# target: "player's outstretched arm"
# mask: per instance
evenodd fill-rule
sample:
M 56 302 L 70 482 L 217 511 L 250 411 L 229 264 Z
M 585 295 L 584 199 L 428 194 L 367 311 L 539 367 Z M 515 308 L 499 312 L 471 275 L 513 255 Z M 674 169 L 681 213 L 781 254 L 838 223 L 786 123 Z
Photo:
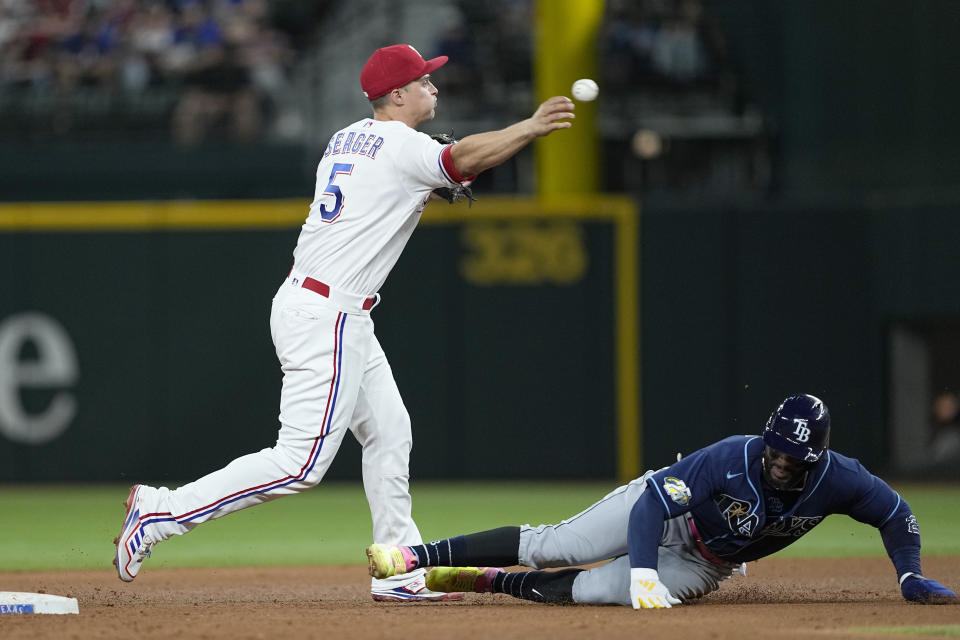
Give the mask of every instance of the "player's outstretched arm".
M 954 592 L 935 581 L 922 577 L 920 556 L 921 540 L 918 522 L 908 503 L 879 478 L 871 474 L 860 466 L 858 481 L 861 490 L 855 494 L 855 508 L 849 511 L 849 515 L 862 522 L 870 523 L 877 527 L 887 554 L 896 569 L 902 594 L 906 600 L 924 604 L 956 604 L 959 600 Z M 891 514 L 891 504 L 894 510 Z
M 545 136 L 559 129 L 569 128 L 572 123 L 568 121 L 574 117 L 574 103 L 567 97 L 555 96 L 543 102 L 531 117 L 500 130 L 471 135 L 464 138 L 451 148 L 451 155 L 458 174 L 465 176 L 472 176 L 502 163 L 514 155 L 535 138 Z
M 670 608 L 674 605 L 681 604 L 681 600 L 673 596 L 662 582 L 657 571 L 658 546 L 663 534 L 665 516 L 667 515 L 651 490 L 643 492 L 631 509 L 628 527 L 628 550 L 631 565 L 630 574 L 630 599 L 633 609 Z

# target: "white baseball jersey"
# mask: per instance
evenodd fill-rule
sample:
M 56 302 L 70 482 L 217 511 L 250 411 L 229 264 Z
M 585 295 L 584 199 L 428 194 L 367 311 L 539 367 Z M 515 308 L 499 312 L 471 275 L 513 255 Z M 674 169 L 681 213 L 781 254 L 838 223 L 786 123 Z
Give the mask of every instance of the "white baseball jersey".
M 385 354 L 375 335 L 370 310 L 376 293 L 397 261 L 415 227 L 432 189 L 463 181 L 454 168 L 449 145 L 444 146 L 401 122 L 364 119 L 334 134 L 319 166 L 315 198 L 294 252 L 295 268 L 284 280 L 273 300 L 270 327 L 283 375 L 280 403 L 280 428 L 275 446 L 239 458 L 224 467 L 177 489 L 141 487 L 123 530 L 124 542 L 118 546 L 117 567 L 121 579 L 132 580 L 140 568 L 134 552 L 141 542 L 152 544 L 189 531 L 207 521 L 268 500 L 306 490 L 319 482 L 329 468 L 347 431 L 352 432 L 362 447 L 362 477 L 371 513 L 374 541 L 389 544 L 419 544 L 423 540 L 412 518 L 408 479 L 412 436 L 411 423 Z M 371 582 L 374 599 L 405 600 L 427 598 L 422 572 Z
M 383 285 L 415 228 L 432 189 L 456 184 L 464 180 L 455 170 L 448 146 L 444 146 L 400 121 L 381 121 L 365 118 L 333 134 L 318 168 L 315 196 L 294 252 L 294 259 L 297 271 L 345 292 L 362 295 L 374 294 Z

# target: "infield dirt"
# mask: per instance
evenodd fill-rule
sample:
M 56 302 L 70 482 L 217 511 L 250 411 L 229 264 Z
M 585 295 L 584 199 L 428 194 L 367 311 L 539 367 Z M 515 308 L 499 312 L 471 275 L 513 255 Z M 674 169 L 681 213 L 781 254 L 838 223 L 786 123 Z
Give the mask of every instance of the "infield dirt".
M 736 577 L 724 583 L 720 590 L 697 602 L 668 610 L 634 611 L 625 607 L 549 606 L 520 601 L 507 596 L 469 594 L 463 602 L 418 604 L 375 603 L 371 600 L 364 566 L 222 569 L 146 569 L 134 583 L 121 583 L 109 565 L 102 571 L 0 573 L 0 590 L 40 592 L 72 596 L 79 600 L 80 615 L 0 616 L 0 635 L 4 640 L 62 638 L 333 638 L 353 640 L 372 638 L 498 638 L 547 638 L 583 640 L 589 638 L 701 638 L 741 640 L 745 637 L 802 638 L 886 638 L 921 637 L 871 630 L 882 627 L 960 626 L 960 606 L 921 606 L 902 601 L 891 563 L 885 558 L 827 559 L 771 558 L 748 565 L 748 578 Z M 925 558 L 924 572 L 956 590 L 960 585 L 960 558 L 956 557 Z

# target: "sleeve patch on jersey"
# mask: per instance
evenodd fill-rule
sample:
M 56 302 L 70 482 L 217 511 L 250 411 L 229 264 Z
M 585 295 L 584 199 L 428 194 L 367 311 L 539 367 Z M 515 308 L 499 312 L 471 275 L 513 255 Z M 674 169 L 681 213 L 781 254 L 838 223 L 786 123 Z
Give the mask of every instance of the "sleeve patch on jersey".
M 691 496 L 691 491 L 682 480 L 674 477 L 666 477 L 664 481 L 663 488 L 673 501 L 681 506 L 685 506 L 689 503 Z
M 470 182 L 476 179 L 477 175 L 469 176 L 463 176 L 458 173 L 452 158 L 452 144 L 445 146 L 442 150 L 439 158 L 441 168 L 450 181 L 456 183 Z
M 906 517 L 907 532 L 910 533 L 919 535 L 920 533 L 917 519 L 915 515 L 910 515 L 907 519 Z

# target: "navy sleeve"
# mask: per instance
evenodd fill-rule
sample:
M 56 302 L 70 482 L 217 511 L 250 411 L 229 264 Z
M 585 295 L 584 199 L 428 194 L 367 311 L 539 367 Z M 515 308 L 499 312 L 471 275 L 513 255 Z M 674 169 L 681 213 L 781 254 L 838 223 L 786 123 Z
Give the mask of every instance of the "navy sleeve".
M 660 501 L 652 491 L 646 490 L 641 495 L 632 508 L 629 518 L 627 541 L 631 568 L 648 568 L 657 569 L 659 543 L 662 538 L 666 513 Z
M 659 544 L 663 534 L 665 520 L 687 512 L 702 503 L 708 502 L 716 489 L 718 481 L 732 462 L 739 463 L 746 441 L 744 436 L 733 436 L 698 450 L 669 466 L 659 470 L 648 479 L 646 488 L 631 509 L 628 528 L 628 551 L 632 568 L 657 568 Z
M 870 473 L 857 460 L 852 460 L 851 470 L 855 473 L 856 480 L 850 484 L 854 490 L 853 499 L 847 513 L 856 520 L 872 525 L 879 530 L 885 548 L 900 577 L 909 572 L 920 574 L 920 554 L 921 542 L 917 521 L 908 504 L 884 481 Z
M 901 499 L 899 506 L 894 515 L 879 527 L 882 540 L 888 555 L 896 568 L 898 578 L 907 573 L 914 573 L 922 576 L 920 557 L 921 544 L 917 521 L 908 504 Z
M 646 481 L 648 486 L 645 493 L 654 493 L 669 518 L 685 513 L 702 503 L 710 500 L 717 487 L 717 479 L 723 477 L 723 473 L 728 457 L 725 453 L 735 440 L 737 449 L 741 449 L 743 443 L 742 439 L 728 439 L 696 451 L 669 466 L 659 470 Z

